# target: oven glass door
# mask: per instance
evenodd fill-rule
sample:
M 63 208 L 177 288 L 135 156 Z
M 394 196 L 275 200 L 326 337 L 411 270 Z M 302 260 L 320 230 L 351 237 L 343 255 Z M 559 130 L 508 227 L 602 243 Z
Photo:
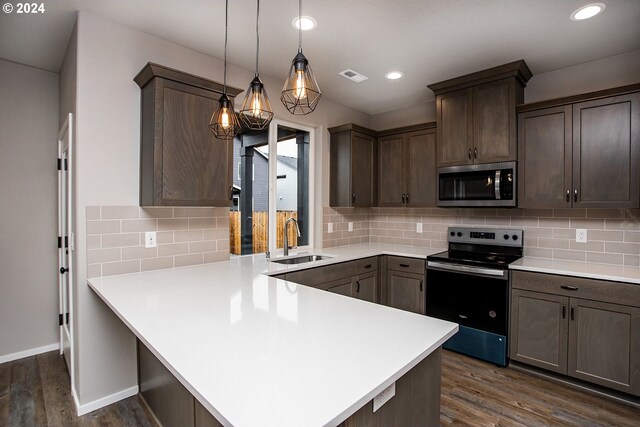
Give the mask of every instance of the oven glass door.
M 431 269 L 427 268 L 426 297 L 426 315 L 458 323 L 462 325 L 506 336 L 508 325 L 508 281 L 504 279 Z
M 466 171 L 462 172 L 444 173 L 439 173 L 439 199 L 442 201 L 449 201 L 464 200 L 468 201 L 495 200 L 500 196 L 496 197 L 496 170 L 490 170 Z

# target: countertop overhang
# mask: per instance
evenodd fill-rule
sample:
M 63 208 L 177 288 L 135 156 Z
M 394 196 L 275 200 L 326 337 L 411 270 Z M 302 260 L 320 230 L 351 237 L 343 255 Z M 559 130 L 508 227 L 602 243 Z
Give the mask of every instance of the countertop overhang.
M 263 273 L 278 273 L 365 257 L 385 254 L 426 258 L 428 253 L 441 251 L 392 245 L 370 244 L 319 251 L 336 257 L 302 266 L 286 266 L 266 261 L 264 255 L 238 257 L 226 262 L 90 279 L 89 285 L 145 345 L 196 398 L 208 410 L 224 425 L 245 426 L 304 426 L 337 425 L 410 370 L 457 332 L 458 326 L 453 323 L 342 296 L 270 277 Z

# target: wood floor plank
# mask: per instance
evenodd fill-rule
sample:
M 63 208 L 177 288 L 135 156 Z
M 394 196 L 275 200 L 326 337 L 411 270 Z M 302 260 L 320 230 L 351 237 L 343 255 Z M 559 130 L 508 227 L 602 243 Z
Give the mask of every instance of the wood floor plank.
M 9 424 L 9 403 L 10 397 L 9 393 L 10 389 L 10 363 L 5 363 L 0 365 L 0 426 L 4 426 Z
M 53 426 L 75 426 L 77 417 L 75 413 L 75 408 L 71 397 L 69 375 L 62 355 L 55 351 L 46 353 L 37 356 L 43 390 L 44 403 L 46 411 L 48 425 Z
M 32 356 L 11 363 L 9 402 L 9 426 L 42 426 L 47 425 L 46 413 L 44 403 L 42 387 L 40 379 L 39 369 L 36 357 Z

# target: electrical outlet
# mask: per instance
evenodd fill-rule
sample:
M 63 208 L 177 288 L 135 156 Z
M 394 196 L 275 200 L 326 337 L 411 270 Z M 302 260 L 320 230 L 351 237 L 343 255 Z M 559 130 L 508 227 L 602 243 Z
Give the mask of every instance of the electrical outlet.
M 331 221 L 329 224 L 328 222 L 328 233 L 333 233 L 334 231 L 334 225 Z
M 145 232 L 145 248 L 153 248 L 157 247 L 156 234 L 157 233 L 153 231 L 151 232 Z
M 375 412 L 387 402 L 395 395 L 395 382 L 388 387 L 379 394 L 373 399 L 373 412 Z
M 418 233 L 422 233 L 423 231 L 423 224 L 421 223 L 416 223 L 416 232 Z
M 348 230 L 349 232 L 353 232 L 353 222 L 349 222 L 348 225 Z
M 585 229 L 576 229 L 576 242 L 583 243 L 587 243 L 587 230 Z

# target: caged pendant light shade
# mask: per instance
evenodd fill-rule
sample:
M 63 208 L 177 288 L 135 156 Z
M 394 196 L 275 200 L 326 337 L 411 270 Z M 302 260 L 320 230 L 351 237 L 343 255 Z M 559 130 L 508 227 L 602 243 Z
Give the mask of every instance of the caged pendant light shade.
M 240 119 L 245 126 L 253 130 L 262 130 L 269 126 L 274 114 L 264 86 L 259 76 L 258 66 L 259 52 L 259 0 L 257 0 L 256 23 L 256 67 L 255 76 L 251 82 L 246 92 L 245 98 L 239 113 Z
M 302 39 L 302 24 L 299 27 L 299 43 L 298 52 L 292 62 L 288 77 L 284 85 L 281 96 L 281 101 L 290 113 L 296 115 L 305 115 L 314 111 L 318 104 L 321 96 L 321 92 L 318 85 L 315 77 L 307 59 L 302 52 L 301 37 Z M 301 0 L 299 0 L 299 17 L 301 20 Z
M 228 6 L 228 0 L 225 0 L 225 31 L 224 54 L 224 76 L 223 93 L 218 101 L 218 105 L 211 118 L 209 124 L 209 128 L 217 139 L 224 140 L 231 140 L 237 135 L 240 130 L 240 124 L 237 116 L 233 108 L 232 102 L 228 97 L 226 92 L 227 74 L 227 62 Z

